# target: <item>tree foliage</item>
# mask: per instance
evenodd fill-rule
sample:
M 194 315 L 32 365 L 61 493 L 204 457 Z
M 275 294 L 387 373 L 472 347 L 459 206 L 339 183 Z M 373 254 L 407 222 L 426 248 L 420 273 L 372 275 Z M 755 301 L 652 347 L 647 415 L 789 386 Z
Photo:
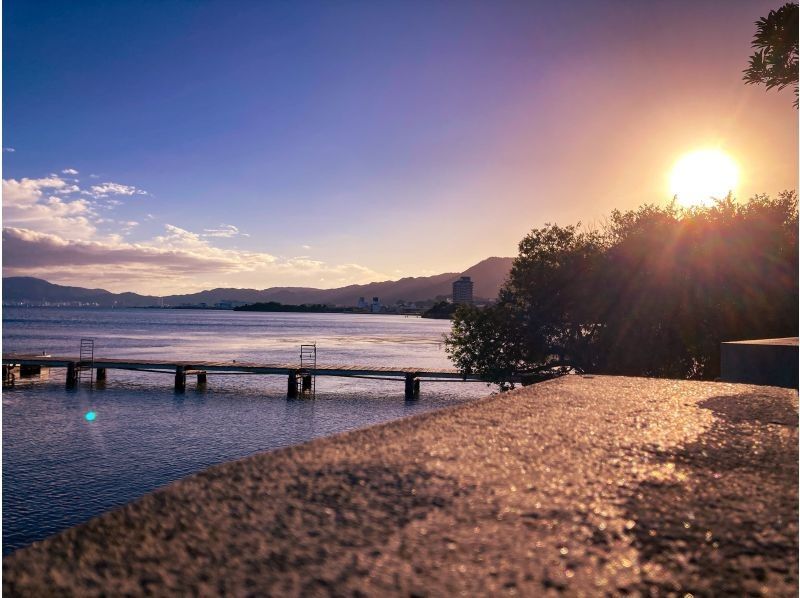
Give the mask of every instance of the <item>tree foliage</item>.
M 500 303 L 482 309 L 466 304 L 459 305 L 454 317 L 451 334 L 445 338 L 446 349 L 456 367 L 465 374 L 480 374 L 485 380 L 496 383 L 502 388 L 508 387 L 511 379 L 524 367 L 523 344 L 515 324 L 515 315 L 508 304 Z
M 506 382 L 524 373 L 560 366 L 572 366 L 585 371 L 619 374 L 708 379 L 719 375 L 719 343 L 729 340 L 797 335 L 798 320 L 798 272 L 797 193 L 786 192 L 773 199 L 762 194 L 741 205 L 729 197 L 706 208 L 682 209 L 673 204 L 666 207 L 647 205 L 633 211 L 614 211 L 601 231 L 587 231 L 578 226 L 549 225 L 532 231 L 519 245 L 520 252 L 496 304 L 484 310 L 465 308 L 457 311 L 446 347 L 457 366 L 466 372 L 483 374 L 489 381 Z
M 794 86 L 795 97 L 794 106 L 798 107 L 798 4 L 788 3 L 778 9 L 770 11 L 767 16 L 756 21 L 756 31 L 752 43 L 755 52 L 750 58 L 749 66 L 744 72 L 744 81 L 749 84 L 764 84 L 767 89 L 776 88 L 780 90 L 790 85 Z

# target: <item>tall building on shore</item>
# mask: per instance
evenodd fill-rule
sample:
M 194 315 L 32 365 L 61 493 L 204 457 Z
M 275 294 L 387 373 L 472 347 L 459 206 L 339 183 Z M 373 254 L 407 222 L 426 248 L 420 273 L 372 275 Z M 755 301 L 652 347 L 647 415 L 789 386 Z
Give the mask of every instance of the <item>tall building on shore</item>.
M 452 291 L 453 303 L 459 304 L 462 303 L 467 303 L 471 304 L 473 301 L 473 289 L 474 285 L 469 276 L 463 276 L 458 280 L 454 281 L 452 284 Z

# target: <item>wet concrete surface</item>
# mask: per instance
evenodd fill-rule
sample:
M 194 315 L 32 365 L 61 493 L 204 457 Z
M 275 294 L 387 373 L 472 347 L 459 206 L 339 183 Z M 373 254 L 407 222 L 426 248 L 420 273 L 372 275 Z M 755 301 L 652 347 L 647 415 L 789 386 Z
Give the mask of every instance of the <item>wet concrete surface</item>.
M 299 595 L 308 596 L 353 595 L 643 595 L 796 595 L 798 562 L 798 423 L 796 390 L 746 385 L 614 377 L 569 376 L 480 401 L 217 466 L 180 481 L 124 507 L 4 558 L 3 586 L 5 595 Z

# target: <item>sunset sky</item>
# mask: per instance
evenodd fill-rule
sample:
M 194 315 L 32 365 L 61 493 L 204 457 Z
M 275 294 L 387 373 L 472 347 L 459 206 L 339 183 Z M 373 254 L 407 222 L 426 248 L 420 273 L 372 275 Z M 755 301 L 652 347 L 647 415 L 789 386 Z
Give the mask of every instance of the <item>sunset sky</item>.
M 672 166 L 686 153 L 707 148 L 723 149 L 739 166 L 738 198 L 797 188 L 797 115 L 791 90 L 769 91 L 742 83 L 756 20 L 783 2 L 737 1 L 573 2 L 248 2 L 40 2 L 17 0 L 3 3 L 3 275 L 32 275 L 63 284 L 162 294 L 222 286 L 262 288 L 289 285 L 325 287 L 462 270 L 486 257 L 516 255 L 517 242 L 531 229 L 547 222 L 597 224 L 612 209 L 669 201 Z

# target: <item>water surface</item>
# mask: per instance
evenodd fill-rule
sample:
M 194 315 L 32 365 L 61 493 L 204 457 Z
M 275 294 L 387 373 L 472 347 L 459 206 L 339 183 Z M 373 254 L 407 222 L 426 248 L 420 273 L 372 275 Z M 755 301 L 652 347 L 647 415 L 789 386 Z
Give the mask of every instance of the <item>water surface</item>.
M 3 550 L 5 554 L 137 498 L 151 490 L 216 463 L 485 396 L 491 390 L 483 383 L 423 382 L 419 401 L 404 401 L 402 382 L 319 377 L 316 399 L 286 400 L 286 378 L 274 376 L 229 376 L 209 374 L 206 390 L 197 389 L 190 377 L 185 394 L 175 394 L 171 375 L 110 370 L 105 387 L 82 385 L 75 391 L 64 390 L 64 369 L 53 369 L 45 379 L 23 380 L 3 393 Z M 5 308 L 3 314 L 3 351 L 77 355 L 81 336 L 94 338 L 96 357 L 110 357 L 232 360 L 281 363 L 297 361 L 300 343 L 318 343 L 318 365 L 351 364 L 427 367 L 452 367 L 443 351 L 442 336 L 449 331 L 449 321 L 376 315 L 253 313 L 193 310 Z M 97 416 L 90 422 L 85 415 L 91 411 Z

